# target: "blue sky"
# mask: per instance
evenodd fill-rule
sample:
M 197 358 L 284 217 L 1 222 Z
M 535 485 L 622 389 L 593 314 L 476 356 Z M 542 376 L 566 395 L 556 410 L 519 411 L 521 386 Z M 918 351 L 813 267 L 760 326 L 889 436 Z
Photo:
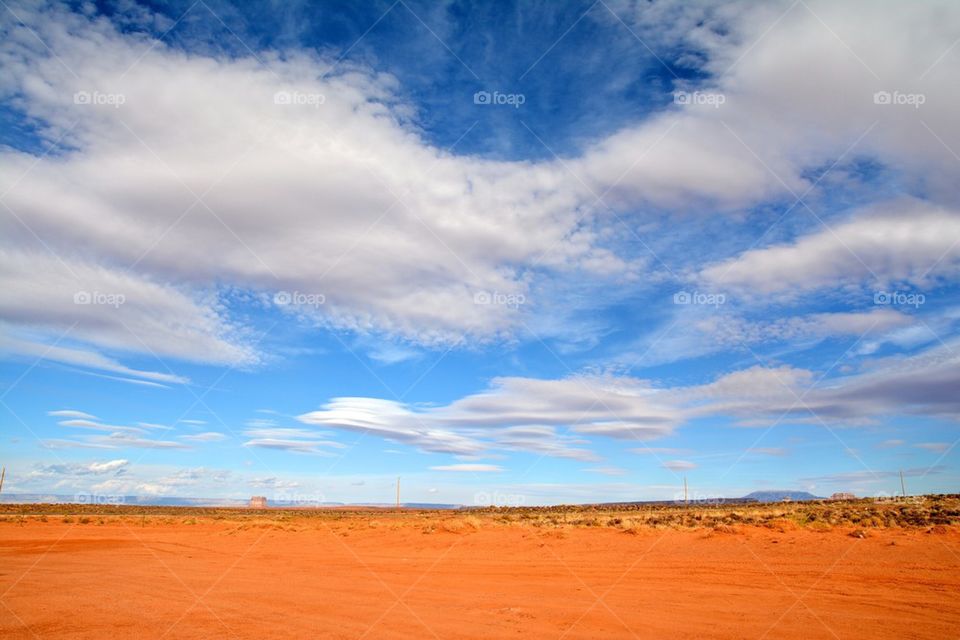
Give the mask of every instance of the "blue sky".
M 905 11 L 872 3 L 416 3 L 297 2 L 266 4 L 201 2 L 9 3 L 1 14 L 0 144 L 0 412 L 8 491 L 21 493 L 177 496 L 389 502 L 399 475 L 408 502 L 537 504 L 675 498 L 686 476 L 694 496 L 734 496 L 769 488 L 881 495 L 897 491 L 902 469 L 910 492 L 955 492 L 960 344 L 958 189 L 960 11 L 951 3 L 924 2 Z

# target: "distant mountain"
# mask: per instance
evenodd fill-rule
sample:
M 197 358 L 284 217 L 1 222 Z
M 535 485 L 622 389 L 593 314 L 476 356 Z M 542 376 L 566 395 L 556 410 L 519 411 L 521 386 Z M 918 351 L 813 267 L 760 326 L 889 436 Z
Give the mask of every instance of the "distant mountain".
M 25 494 L 3 494 L 0 498 L 0 503 L 17 503 L 108 504 L 154 506 L 215 507 L 247 507 L 250 499 L 168 497 L 160 496 L 100 496 L 85 494 Z M 818 500 L 825 499 L 803 491 L 771 490 L 753 492 L 740 498 L 711 498 L 698 501 L 713 504 L 733 504 L 745 502 L 778 502 L 788 499 L 795 501 Z M 313 502 L 280 500 L 268 498 L 268 508 L 394 508 L 396 503 L 377 503 Z M 456 504 L 401 502 L 401 507 L 411 509 L 444 510 L 479 508 Z M 608 508 L 647 505 L 679 505 L 683 500 L 660 500 L 605 503 L 581 506 L 603 506 Z
M 0 498 L 0 503 L 35 504 L 39 503 L 62 504 L 87 504 L 159 506 L 210 507 L 247 507 L 250 499 L 169 497 L 157 496 L 99 496 L 87 494 L 3 494 Z M 304 508 L 339 507 L 343 508 L 354 507 L 389 508 L 395 507 L 395 503 L 354 503 L 280 500 L 268 499 L 268 508 Z M 415 509 L 459 509 L 463 506 L 458 504 L 425 503 L 401 503 L 401 507 Z
M 237 506 L 246 506 L 250 499 L 205 498 L 165 497 L 161 496 L 113 495 L 107 496 L 81 493 L 77 494 L 5 494 L 0 497 L 0 503 L 9 503 L 34 504 L 38 503 L 61 504 L 139 505 L 150 506 L 228 507 Z
M 800 491 L 776 490 L 768 491 L 755 491 L 743 497 L 742 500 L 750 500 L 760 502 L 780 502 L 788 499 L 794 501 L 816 500 L 823 499 L 808 492 Z
M 403 508 L 416 509 L 425 509 L 448 510 L 465 508 L 460 504 L 434 503 L 424 503 L 404 502 L 399 505 Z M 396 503 L 347 503 L 343 506 L 382 508 L 394 508 Z

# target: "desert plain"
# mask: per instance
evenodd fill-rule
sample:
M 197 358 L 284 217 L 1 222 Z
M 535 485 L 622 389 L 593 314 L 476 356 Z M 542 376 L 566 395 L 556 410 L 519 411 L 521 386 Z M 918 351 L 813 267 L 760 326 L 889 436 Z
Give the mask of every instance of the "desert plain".
M 440 511 L 369 509 L 254 510 L 84 505 L 0 505 L 0 638 L 893 638 L 950 638 L 960 636 L 960 501 L 955 495 L 905 500 L 758 504 L 621 505 Z

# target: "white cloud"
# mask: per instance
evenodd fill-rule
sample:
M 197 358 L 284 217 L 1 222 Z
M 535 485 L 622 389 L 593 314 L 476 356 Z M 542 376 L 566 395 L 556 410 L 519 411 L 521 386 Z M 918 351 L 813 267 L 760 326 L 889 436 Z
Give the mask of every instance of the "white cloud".
M 105 424 L 93 420 L 77 419 L 59 421 L 58 425 L 66 427 L 88 429 L 98 431 L 102 431 L 112 433 L 118 433 L 141 434 L 146 433 L 146 429 L 139 427 L 133 427 Z
M 912 200 L 901 200 L 860 214 L 852 220 L 824 228 L 789 243 L 747 251 L 732 259 L 704 268 L 700 275 L 713 286 L 760 294 L 779 294 L 792 296 L 827 287 L 852 286 L 870 282 L 876 290 L 903 282 L 919 287 L 930 285 L 935 279 L 953 277 L 960 266 L 960 246 L 955 241 L 960 235 L 960 213 Z
M 530 294 L 535 283 L 579 271 L 599 282 L 612 275 L 635 275 L 641 262 L 615 255 L 605 245 L 607 214 L 594 205 L 596 193 L 618 208 L 738 209 L 810 186 L 805 170 L 833 162 L 874 121 L 881 122 L 858 147 L 942 199 L 954 191 L 953 158 L 944 147 L 960 138 L 953 107 L 959 102 L 950 56 L 936 62 L 957 38 L 958 7 L 952 3 L 918 5 L 906 16 L 891 6 L 815 2 L 657 9 L 674 13 L 691 31 L 661 29 L 656 41 L 696 48 L 711 88 L 726 96 L 724 107 L 677 106 L 623 129 L 565 162 L 501 162 L 456 155 L 429 144 L 404 118 L 411 108 L 397 100 L 395 79 L 362 67 L 343 65 L 331 74 L 328 58 L 260 52 L 266 66 L 247 58 L 219 59 L 189 54 L 60 9 L 17 9 L 24 25 L 7 20 L 0 56 L 7 75 L 0 89 L 52 139 L 62 138 L 70 151 L 45 159 L 7 149 L 0 154 L 0 187 L 16 217 L 3 217 L 3 238 L 21 248 L 0 253 L 18 302 L 0 310 L 11 330 L 41 327 L 46 333 L 36 340 L 11 339 L 8 350 L 23 354 L 31 341 L 44 346 L 75 322 L 76 339 L 90 348 L 47 353 L 73 364 L 120 372 L 122 365 L 100 352 L 154 351 L 162 357 L 251 366 L 264 357 L 229 317 L 219 287 L 292 294 L 310 302 L 281 306 L 290 316 L 365 334 L 390 334 L 429 346 L 508 337 L 538 308 Z M 858 280 L 875 273 L 920 278 L 925 265 L 915 244 L 908 252 L 874 247 L 877 238 L 920 242 L 930 252 L 956 235 L 950 212 L 926 212 L 870 233 L 854 223 L 835 232 L 863 256 L 866 270 L 835 240 L 823 235 L 789 246 L 758 249 L 702 273 L 709 280 L 766 291 L 819 286 L 839 270 Z M 119 308 L 64 306 L 59 295 L 79 286 L 129 293 L 130 302 Z M 872 95 L 880 89 L 922 90 L 928 99 L 920 111 L 873 104 Z M 530 305 L 473 304 L 479 292 L 528 296 Z M 74 104 L 75 92 L 123 95 L 123 105 Z M 320 107 L 274 103 L 278 93 L 325 97 Z M 394 349 L 373 354 L 389 363 L 410 354 Z M 49 49 L 39 47 L 27 28 L 34 29 Z M 941 267 L 949 272 L 956 256 L 951 253 Z M 122 371 L 136 377 L 164 373 Z M 647 15 L 632 18 L 644 29 Z
M 198 491 L 202 493 L 212 490 L 222 490 L 224 484 L 231 479 L 232 471 L 200 467 L 195 468 L 184 468 L 166 473 L 155 471 L 136 477 L 113 478 L 92 486 L 92 490 L 99 493 L 163 496 L 182 494 L 186 488 L 196 497 Z
M 433 452 L 474 455 L 493 449 L 523 450 L 550 456 L 595 461 L 598 455 L 582 447 L 585 435 L 601 435 L 631 439 L 652 439 L 669 434 L 678 422 L 679 416 L 675 408 L 659 402 L 659 393 L 643 380 L 608 376 L 574 376 L 560 380 L 543 380 L 528 378 L 496 378 L 486 391 L 466 396 L 445 406 L 418 408 L 394 401 L 370 398 L 334 398 L 321 409 L 299 416 L 300 422 L 367 433 Z
M 119 448 L 168 449 L 188 449 L 189 447 L 178 442 L 173 441 L 157 440 L 132 436 L 122 433 L 112 433 L 108 436 L 92 436 L 85 438 L 85 442 L 91 442 Z
M 960 386 L 960 351 L 955 344 L 943 344 L 915 355 L 877 360 L 860 372 L 820 380 L 816 372 L 787 365 L 772 367 L 756 366 L 727 373 L 706 384 L 686 386 L 658 386 L 649 381 L 627 377 L 587 375 L 555 380 L 523 378 L 497 378 L 486 391 L 471 394 L 442 406 L 420 408 L 393 401 L 370 398 L 335 398 L 319 410 L 302 415 L 297 419 L 307 424 L 367 433 L 429 451 L 474 456 L 497 450 L 517 450 L 588 461 L 599 460 L 582 436 L 597 435 L 627 439 L 651 440 L 671 435 L 678 426 L 700 418 L 722 415 L 736 419 L 744 426 L 763 426 L 778 420 L 789 423 L 864 425 L 890 415 L 926 415 L 960 419 L 960 407 L 954 390 Z M 667 447 L 631 448 L 632 453 L 681 455 L 688 450 Z M 787 451 L 777 448 L 759 448 L 754 453 L 783 456 Z
M 747 453 L 769 456 L 782 457 L 788 454 L 787 449 L 780 447 L 752 447 L 747 449 Z
M 479 441 L 444 427 L 433 424 L 411 408 L 398 402 L 372 398 L 335 398 L 325 405 L 323 410 L 311 412 L 297 417 L 303 423 L 368 433 L 431 451 L 468 455 L 480 453 L 485 448 Z
M 851 472 L 843 472 L 806 478 L 801 480 L 836 485 L 843 485 L 852 484 L 857 486 L 864 485 L 872 485 L 898 478 L 901 472 L 905 477 L 924 477 L 928 475 L 937 475 L 943 473 L 946 468 L 942 465 L 937 465 L 930 467 L 921 467 L 902 470 L 874 470 L 870 469 Z
M 662 447 L 644 447 L 640 448 L 632 448 L 628 450 L 629 452 L 642 455 L 658 455 L 662 454 L 667 455 L 684 455 L 692 453 L 689 449 Z
M 307 453 L 330 457 L 334 455 L 320 447 L 328 447 L 341 448 L 340 443 L 311 440 L 299 440 L 268 438 L 255 438 L 243 443 L 247 447 L 255 447 L 269 449 L 276 449 L 300 453 Z
M 666 461 L 662 464 L 663 468 L 673 471 L 680 471 L 691 470 L 697 468 L 697 465 L 693 462 L 681 460 L 672 460 L 670 461 Z
M 286 489 L 295 489 L 301 487 L 300 482 L 280 479 L 274 476 L 268 477 L 255 478 L 248 480 L 247 484 L 253 488 L 281 490 Z
M 82 436 L 79 440 L 61 439 L 48 439 L 43 441 L 44 445 L 50 448 L 107 448 L 111 449 L 130 448 L 155 449 L 188 449 L 187 445 L 175 441 L 150 439 L 142 435 L 148 432 L 142 428 L 107 425 L 84 420 L 70 420 L 59 423 L 63 426 L 107 432 L 103 435 Z
M 69 328 L 55 338 L 53 344 L 30 340 L 20 339 L 0 332 L 0 353 L 25 356 L 32 358 L 50 360 L 70 365 L 124 374 L 148 380 L 136 380 L 140 383 L 161 386 L 161 382 L 177 384 L 187 382 L 186 378 L 173 374 L 151 371 L 137 370 L 123 365 L 119 362 L 94 351 L 60 346 L 56 345 L 56 339 L 69 333 Z M 0 331 L 4 331 L 4 327 L 0 327 Z
M 531 452 L 552 457 L 573 459 L 583 461 L 598 461 L 601 457 L 584 447 L 590 443 L 582 437 L 567 435 L 553 426 L 529 425 L 499 429 L 489 434 L 492 438 L 492 447 Z
M 68 463 L 44 465 L 38 465 L 29 475 L 27 479 L 60 476 L 77 476 L 113 474 L 118 475 L 124 473 L 129 467 L 130 463 L 125 458 L 100 462 L 80 463 Z
M 420 351 L 401 345 L 388 343 L 375 345 L 367 350 L 367 356 L 376 362 L 385 365 L 391 365 L 418 359 L 424 355 Z
M 587 472 L 610 476 L 620 476 L 627 475 L 627 470 L 617 467 L 596 467 L 584 469 Z
M 669 434 L 678 422 L 671 406 L 662 404 L 656 389 L 646 380 L 602 374 L 604 375 L 577 375 L 558 380 L 511 377 L 495 378 L 487 391 L 462 398 L 441 409 L 433 410 L 445 423 L 462 427 L 533 426 L 544 425 L 562 427 L 569 426 L 574 433 L 595 434 L 632 439 L 651 439 Z
M 927 443 L 919 443 L 912 446 L 923 449 L 936 453 L 942 454 L 951 449 L 951 444 L 944 442 L 931 442 Z
M 960 351 L 956 339 L 909 356 L 894 356 L 873 361 L 861 371 L 820 381 L 814 372 L 789 366 L 769 367 L 756 366 L 724 375 L 705 385 L 675 388 L 665 395 L 686 407 L 685 416 L 690 418 L 700 415 L 723 415 L 737 417 L 746 425 L 768 424 L 770 420 L 796 422 L 856 425 L 869 424 L 889 415 L 923 415 L 960 420 L 960 403 L 954 390 L 960 386 Z
M 154 423 L 138 421 L 137 424 L 141 428 L 149 430 L 159 430 L 168 431 L 173 430 L 173 428 L 165 425 Z
M 430 469 L 434 471 L 455 472 L 500 472 L 504 470 L 500 467 L 495 465 L 485 464 L 455 464 L 449 465 L 431 466 Z
M 125 467 L 129 464 L 127 460 L 120 459 L 99 463 L 91 463 L 87 468 L 93 473 L 106 473 L 113 472 Z
M 301 453 L 307 453 L 329 457 L 333 455 L 327 449 L 346 449 L 348 445 L 329 439 L 331 433 L 299 428 L 277 427 L 271 420 L 256 419 L 246 422 L 253 427 L 245 430 L 244 435 L 250 438 L 243 446 L 283 450 Z
M 329 434 L 305 429 L 273 427 L 262 427 L 244 430 L 244 434 L 252 439 L 245 442 L 243 446 L 282 450 L 300 453 L 306 453 L 330 457 L 334 455 L 326 449 L 344 449 L 348 446 L 333 440 L 325 439 Z
M 180 51 L 57 8 L 17 8 L 24 25 L 7 17 L 2 24 L 0 94 L 64 147 L 47 157 L 0 149 L 0 189 L 12 213 L 0 221 L 0 350 L 160 384 L 188 382 L 165 367 L 149 372 L 122 363 L 131 354 L 244 367 L 261 364 L 268 358 L 230 314 L 233 291 L 292 319 L 398 340 L 369 353 L 378 362 L 395 363 L 415 356 L 417 347 L 511 338 L 529 316 L 543 310 L 534 293 L 578 273 L 596 283 L 642 279 L 648 263 L 612 253 L 608 213 L 594 202 L 596 193 L 622 211 L 732 212 L 805 191 L 813 169 L 828 166 L 869 129 L 848 159 L 863 155 L 896 172 L 909 192 L 926 194 L 930 202 L 906 198 L 871 207 L 790 240 L 778 240 L 695 270 L 701 282 L 749 296 L 785 298 L 837 287 L 861 296 L 866 285 L 933 286 L 956 278 L 960 257 L 955 159 L 945 147 L 960 148 L 960 86 L 954 81 L 960 7 L 954 3 L 924 3 L 905 13 L 894 7 L 813 1 L 797 4 L 659 5 L 650 12 L 673 11 L 686 29 L 667 28 L 658 39 L 695 47 L 708 87 L 726 97 L 723 107 L 674 106 L 591 144 L 566 162 L 496 162 L 440 150 L 410 124 L 394 78 L 349 64 L 332 73 L 327 57 L 261 52 L 266 66 L 246 57 L 216 59 Z M 587 461 L 599 460 L 584 438 L 597 435 L 642 441 L 664 437 L 692 418 L 724 414 L 748 421 L 821 419 L 854 423 L 900 412 L 956 418 L 960 366 L 948 349 L 936 348 L 816 385 L 817 372 L 788 366 L 735 371 L 704 385 L 669 388 L 634 378 L 589 375 L 556 380 L 498 377 L 483 391 L 432 409 L 378 398 L 340 397 L 299 418 L 303 423 L 372 434 L 427 451 L 470 457 L 502 449 Z M 874 332 L 884 335 L 868 343 L 924 344 L 906 313 L 884 308 L 868 312 L 819 313 L 776 320 L 690 318 L 684 345 L 664 340 L 652 360 L 743 342 L 809 339 Z M 75 440 L 49 439 L 47 446 L 184 448 L 183 442 L 152 440 L 141 427 L 116 426 L 64 409 L 62 426 L 105 432 Z M 322 454 L 346 446 L 305 429 L 285 429 L 265 419 L 248 423 L 246 446 Z M 921 91 L 927 98 L 922 111 L 873 104 L 877 90 Z M 121 107 L 74 103 L 77 91 L 120 94 Z M 274 102 L 278 91 L 325 97 L 319 108 Z M 530 299 L 525 305 L 477 304 L 479 292 Z M 105 303 L 76 303 L 77 293 L 112 295 Z M 271 302 L 277 291 L 290 292 L 292 305 Z M 178 440 L 210 441 L 211 431 Z
M 254 418 L 248 420 L 244 423 L 246 427 L 259 428 L 267 428 L 276 426 L 277 424 L 276 420 L 265 418 Z
M 56 417 L 71 418 L 93 420 L 97 420 L 96 416 L 81 411 L 65 409 L 66 410 L 60 410 L 48 411 L 47 415 Z
M 41 441 L 41 446 L 47 449 L 70 449 L 74 448 L 87 449 L 113 449 L 117 447 L 96 442 L 91 442 L 87 440 L 82 441 L 57 438 L 48 438 Z
M 218 432 L 203 432 L 203 433 L 188 435 L 184 435 L 180 436 L 180 439 L 188 441 L 201 443 L 206 442 L 215 442 L 227 439 L 225 434 Z
M 0 249 L 0 285 L 9 295 L 0 298 L 0 348 L 25 355 L 40 356 L 70 364 L 145 378 L 159 382 L 184 382 L 184 378 L 165 370 L 159 373 L 132 370 L 97 352 L 68 345 L 76 341 L 114 352 L 146 352 L 156 357 L 239 365 L 255 364 L 257 358 L 250 347 L 242 346 L 242 336 L 221 317 L 215 298 L 194 292 L 190 296 L 169 285 L 158 284 L 148 277 L 74 258 L 61 259 L 44 253 Z M 47 337 L 40 343 L 27 336 L 39 332 Z M 68 343 L 50 348 L 46 344 L 59 339 Z
M 300 294 L 323 298 L 318 318 L 333 326 L 392 333 L 425 343 L 458 342 L 466 335 L 489 338 L 516 325 L 519 311 L 500 304 L 474 304 L 476 293 L 523 294 L 529 286 L 521 266 L 535 260 L 548 267 L 590 267 L 599 260 L 616 265 L 578 221 L 578 188 L 558 168 L 457 157 L 431 146 L 397 120 L 392 78 L 349 66 L 319 81 L 330 62 L 309 56 L 265 54 L 270 71 L 248 60 L 216 60 L 174 52 L 159 42 L 144 55 L 145 42 L 61 11 L 40 15 L 23 9 L 23 18 L 76 73 L 44 63 L 47 54 L 8 37 L 0 54 L 11 77 L 5 89 L 19 92 L 21 106 L 77 148 L 56 162 L 34 159 L 14 152 L 0 154 L 4 174 L 21 178 L 7 181 L 6 203 L 59 254 L 82 245 L 104 262 L 150 274 L 148 278 L 103 267 L 101 291 L 134 291 L 158 281 L 153 287 L 165 311 L 196 314 L 199 340 L 210 348 L 196 349 L 162 324 L 167 315 L 144 316 L 156 330 L 151 346 L 187 358 L 209 352 L 212 359 L 246 363 L 257 358 L 230 331 L 208 291 L 220 281 L 266 292 L 289 291 L 294 302 L 281 310 L 317 317 L 312 302 L 297 304 Z M 34 281 L 73 275 L 38 249 L 15 262 L 32 265 Z M 124 105 L 108 110 L 72 101 L 77 91 L 123 94 Z M 320 109 L 275 103 L 275 94 L 283 92 L 326 96 Z M 32 239 L 22 225 L 9 223 L 10 239 L 30 247 Z M 70 325 L 76 310 L 50 310 L 51 322 Z M 122 331 L 106 326 L 97 337 L 106 342 L 127 341 Z M 75 272 L 85 263 L 67 261 Z M 69 134 L 61 125 L 77 121 Z
M 739 335 L 731 336 L 725 339 L 749 343 L 765 341 L 790 341 L 851 336 L 857 337 L 884 333 L 914 324 L 916 321 L 906 314 L 894 309 L 879 308 L 862 312 L 829 312 L 795 316 L 769 321 L 749 323 L 737 327 L 736 317 L 728 326 L 719 326 L 713 334 L 714 338 L 724 339 L 727 331 L 742 329 Z
M 884 307 L 863 311 L 813 313 L 775 318 L 770 316 L 766 300 L 759 305 L 764 311 L 761 319 L 744 317 L 736 308 L 730 310 L 679 308 L 670 323 L 669 330 L 662 330 L 663 335 L 645 336 L 616 359 L 621 362 L 634 366 L 639 362 L 647 366 L 678 361 L 730 350 L 739 350 L 759 344 L 785 343 L 810 347 L 825 339 L 852 336 L 862 340 L 858 353 L 874 352 L 883 342 L 894 340 L 903 333 L 925 327 L 923 322 L 900 310 Z M 873 302 L 871 293 L 849 294 L 850 302 Z M 747 306 L 747 310 L 753 310 L 756 317 L 756 307 Z
M 230 478 L 231 474 L 230 470 L 210 469 L 203 467 L 197 468 L 187 468 L 181 469 L 171 474 L 160 481 L 169 484 L 191 484 L 200 481 L 225 482 Z
M 687 50 L 684 60 L 710 78 L 701 90 L 720 92 L 727 100 L 721 107 L 689 105 L 681 110 L 689 120 L 688 151 L 678 144 L 666 158 L 665 166 L 645 170 L 662 172 L 664 185 L 658 191 L 669 190 L 674 173 L 689 179 L 703 174 L 704 193 L 722 201 L 742 202 L 755 194 L 786 192 L 788 188 L 799 195 L 811 181 L 803 175 L 803 167 L 828 166 L 848 151 L 844 161 L 870 155 L 904 174 L 906 183 L 937 198 L 956 198 L 959 189 L 953 176 L 956 159 L 948 147 L 960 139 L 960 125 L 952 114 L 960 100 L 960 88 L 954 80 L 957 53 L 953 46 L 960 34 L 960 6 L 947 0 L 915 4 L 908 13 L 893 5 L 860 0 L 842 3 L 814 0 L 799 3 L 781 0 L 774 2 L 647 3 L 624 8 L 642 32 L 669 50 Z M 874 103 L 875 92 L 921 93 L 926 97 L 922 108 Z M 645 144 L 623 145 L 623 154 L 645 148 Z M 696 145 L 694 125 L 706 141 Z M 656 153 L 640 166 L 656 165 Z M 862 136 L 858 146 L 848 150 Z

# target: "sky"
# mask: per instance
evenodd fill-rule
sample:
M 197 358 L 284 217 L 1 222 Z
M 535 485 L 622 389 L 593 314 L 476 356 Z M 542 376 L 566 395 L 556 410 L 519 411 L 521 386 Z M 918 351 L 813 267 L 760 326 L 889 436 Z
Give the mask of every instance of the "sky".
M 686 478 L 692 500 L 776 489 L 883 496 L 899 492 L 901 470 L 909 493 L 956 492 L 960 429 L 960 4 L 953 2 L 672 2 L 225 2 L 25 2 L 2 0 L 0 29 L 0 461 L 8 471 L 3 491 L 108 501 L 129 495 L 391 503 L 399 476 L 404 502 L 526 505 L 678 498 Z

